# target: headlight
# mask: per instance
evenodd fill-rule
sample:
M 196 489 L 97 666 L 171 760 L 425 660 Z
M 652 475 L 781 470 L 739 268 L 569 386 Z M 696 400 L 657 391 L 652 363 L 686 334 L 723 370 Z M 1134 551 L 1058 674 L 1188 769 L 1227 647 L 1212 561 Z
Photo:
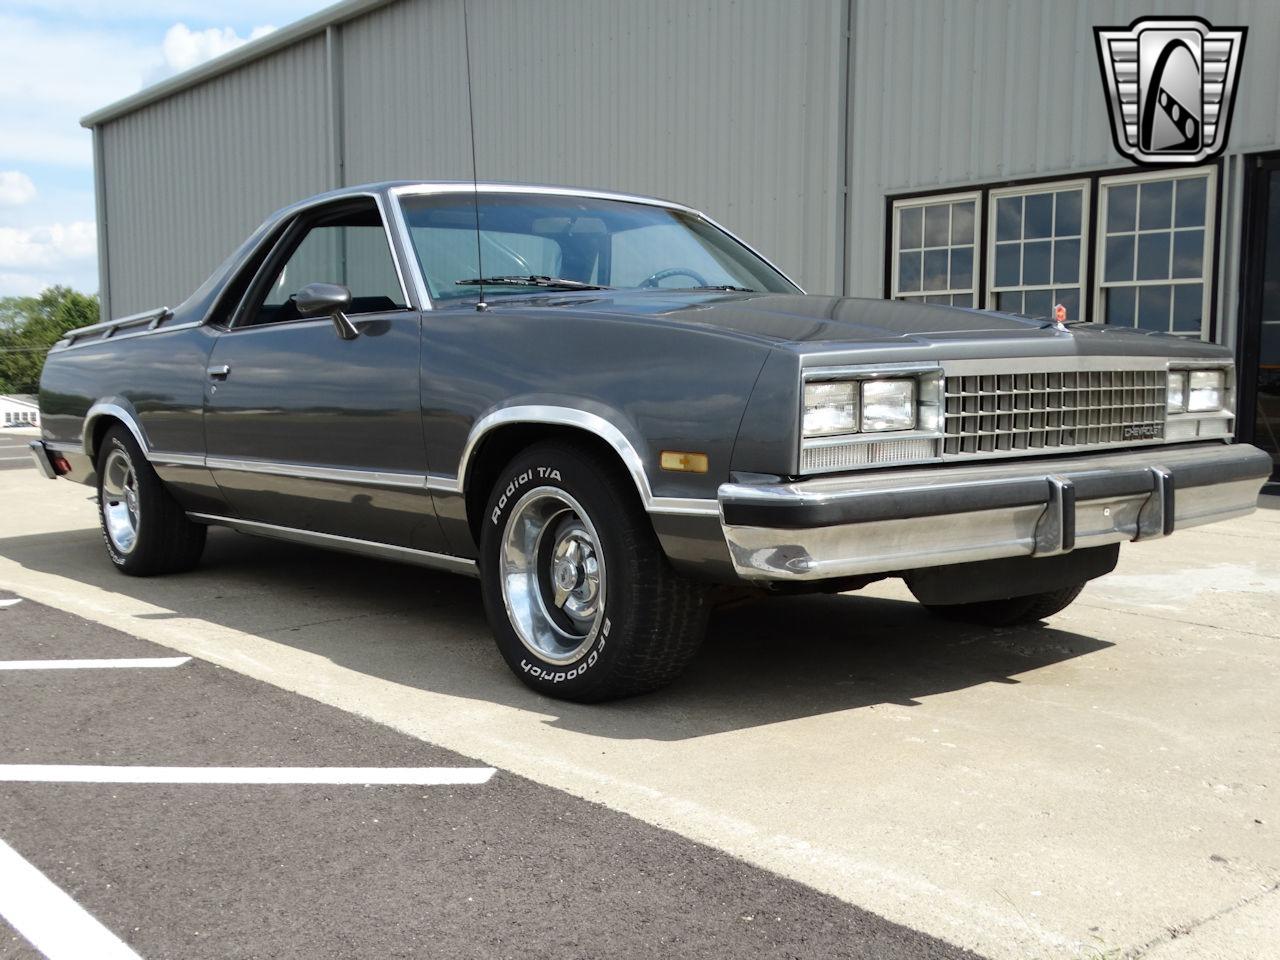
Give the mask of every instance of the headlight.
M 853 382 L 825 382 L 806 384 L 804 391 L 803 434 L 807 437 L 823 436 L 858 432 L 858 401 L 857 384 Z
M 862 406 L 861 425 L 864 432 L 910 430 L 916 426 L 916 381 L 912 379 L 863 380 L 862 385 Z
M 1188 412 L 1204 412 L 1217 411 L 1223 408 L 1225 395 L 1225 373 L 1220 370 L 1190 370 L 1186 408 Z
M 1182 413 L 1186 411 L 1187 372 L 1183 371 L 1172 371 L 1168 373 L 1167 386 L 1167 413 Z

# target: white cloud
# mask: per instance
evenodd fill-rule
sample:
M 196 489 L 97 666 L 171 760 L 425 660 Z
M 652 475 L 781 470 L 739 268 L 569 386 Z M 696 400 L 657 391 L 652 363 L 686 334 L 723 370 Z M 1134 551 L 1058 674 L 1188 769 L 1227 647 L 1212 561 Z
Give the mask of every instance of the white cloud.
M 96 227 L 92 221 L 75 221 L 68 223 L 57 223 L 34 228 L 0 227 L 0 268 L 49 271 L 69 262 L 88 260 L 96 256 Z
M 242 37 L 231 27 L 211 27 L 201 30 L 192 30 L 184 23 L 176 23 L 166 32 L 162 45 L 162 50 L 166 66 L 175 72 L 183 71 L 228 52 L 250 41 L 268 35 L 276 29 L 272 26 L 261 26 L 253 28 L 248 37 Z
M 0 171 L 0 206 L 19 206 L 29 203 L 36 198 L 37 192 L 35 185 L 27 174 L 16 170 Z

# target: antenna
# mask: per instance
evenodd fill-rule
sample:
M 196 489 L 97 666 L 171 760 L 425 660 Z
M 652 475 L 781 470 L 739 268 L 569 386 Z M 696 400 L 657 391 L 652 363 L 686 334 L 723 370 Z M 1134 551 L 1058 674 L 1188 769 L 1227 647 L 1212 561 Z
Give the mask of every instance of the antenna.
M 472 88 L 472 78 L 468 21 L 468 7 L 467 0 L 462 0 L 465 58 L 467 78 L 467 91 L 473 183 L 473 208 L 475 223 L 477 258 L 477 274 L 480 279 L 484 276 L 482 257 L 480 222 L 478 204 L 478 182 L 475 121 Z M 483 282 L 479 286 L 479 299 L 476 305 L 477 312 L 489 309 L 485 298 Z

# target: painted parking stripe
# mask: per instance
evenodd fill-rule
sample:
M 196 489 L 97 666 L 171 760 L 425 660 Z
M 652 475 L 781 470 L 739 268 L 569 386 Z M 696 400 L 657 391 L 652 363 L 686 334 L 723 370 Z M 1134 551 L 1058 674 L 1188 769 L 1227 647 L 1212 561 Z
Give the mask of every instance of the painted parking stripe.
M 178 667 L 190 661 L 191 657 L 152 658 L 77 659 L 24 660 L 0 661 L 0 671 L 31 670 L 120 669 L 157 669 Z
M 74 765 L 0 765 L 0 782 L 118 783 L 157 784 L 177 784 L 396 785 L 475 785 L 487 783 L 496 771 L 491 767 L 430 767 L 408 768 L 322 767 L 162 767 Z
M 0 916 L 48 960 L 142 960 L 135 952 L 43 874 L 4 842 L 0 840 Z
M 11 461 L 30 460 L 30 456 L 3 456 L 5 457 L 0 457 L 0 461 Z
M 3 608 L 13 606 L 21 602 L 21 598 L 10 598 L 8 599 L 0 599 L 0 608 Z

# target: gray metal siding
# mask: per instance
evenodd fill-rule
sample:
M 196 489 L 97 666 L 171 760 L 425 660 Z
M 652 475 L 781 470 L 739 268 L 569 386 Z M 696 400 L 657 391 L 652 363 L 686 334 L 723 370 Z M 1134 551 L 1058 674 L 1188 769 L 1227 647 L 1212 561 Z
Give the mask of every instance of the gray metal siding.
M 739 0 L 733 4 L 708 0 L 618 0 L 614 2 L 471 0 L 469 9 L 478 165 L 480 178 L 534 180 L 662 195 L 700 208 L 764 252 L 808 289 L 831 292 L 838 285 L 837 239 L 841 230 L 838 158 L 843 0 Z
M 121 316 L 159 305 L 174 305 L 192 292 L 271 210 L 331 187 L 323 39 L 305 41 L 101 126 L 112 314 Z
M 396 3 L 342 25 L 343 147 L 346 183 L 353 184 L 392 179 L 471 179 L 472 171 L 461 0 L 412 0 Z

